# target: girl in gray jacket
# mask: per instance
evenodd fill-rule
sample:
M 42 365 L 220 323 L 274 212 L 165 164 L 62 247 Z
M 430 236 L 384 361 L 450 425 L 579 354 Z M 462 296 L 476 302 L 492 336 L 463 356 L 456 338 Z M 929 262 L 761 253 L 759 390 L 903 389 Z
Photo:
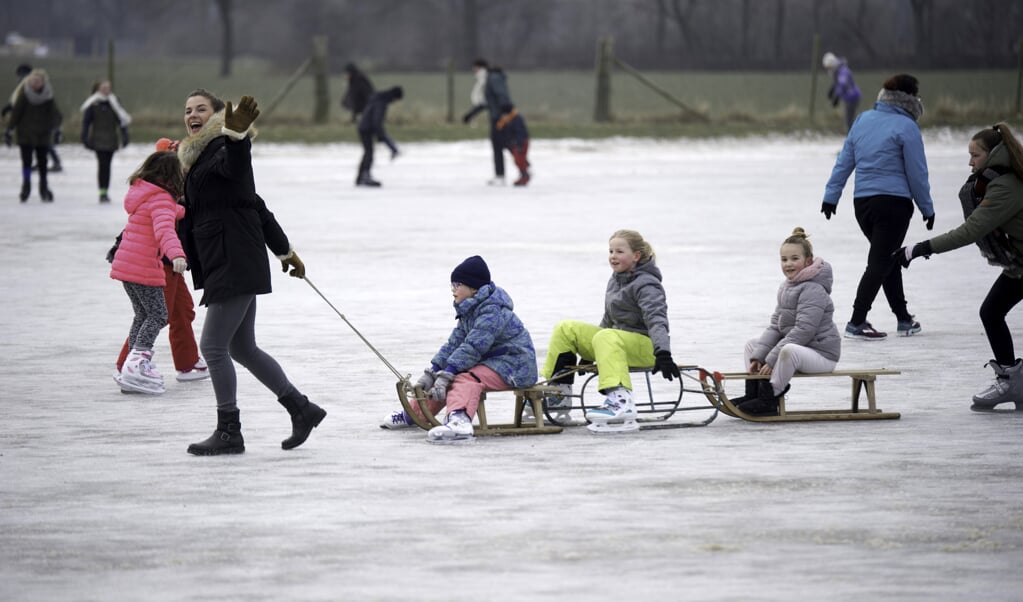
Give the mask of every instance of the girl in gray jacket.
M 831 264 L 813 256 L 813 249 L 804 230 L 798 226 L 782 244 L 780 249 L 781 269 L 786 278 L 780 286 L 777 294 L 778 304 L 771 318 L 770 324 L 760 336 L 747 342 L 744 351 L 745 362 L 750 374 L 770 375 L 770 380 L 754 379 L 746 380 L 746 395 L 733 401 L 742 412 L 752 415 L 778 415 L 779 399 L 789 390 L 789 382 L 795 373 L 821 373 L 833 371 L 840 357 L 841 339 L 833 319 L 834 306 L 830 296 L 833 280 Z

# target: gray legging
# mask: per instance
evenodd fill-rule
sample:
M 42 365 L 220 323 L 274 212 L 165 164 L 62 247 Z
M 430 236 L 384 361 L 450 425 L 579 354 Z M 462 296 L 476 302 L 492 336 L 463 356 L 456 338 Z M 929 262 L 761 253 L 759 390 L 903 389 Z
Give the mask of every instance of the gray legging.
M 221 302 L 208 304 L 200 344 L 201 351 L 207 362 L 219 411 L 237 411 L 237 379 L 232 359 L 242 365 L 265 386 L 280 398 L 296 391 L 277 361 L 258 347 L 256 343 L 254 327 L 256 311 L 256 295 L 240 295 Z
M 163 287 L 146 285 L 130 282 L 123 282 L 124 288 L 131 302 L 134 312 L 134 317 L 130 330 L 128 340 L 131 349 L 151 350 L 160 331 L 168 323 L 168 314 Z

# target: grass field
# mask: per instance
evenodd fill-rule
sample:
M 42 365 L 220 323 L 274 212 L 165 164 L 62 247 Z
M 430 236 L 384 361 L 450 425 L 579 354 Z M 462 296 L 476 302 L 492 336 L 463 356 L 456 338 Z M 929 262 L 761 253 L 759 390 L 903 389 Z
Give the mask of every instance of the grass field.
M 826 100 L 827 73 L 821 72 L 817 84 L 815 121 L 809 122 L 811 77 L 808 72 L 652 72 L 644 75 L 679 99 L 711 118 L 708 124 L 685 116 L 682 111 L 623 71 L 615 71 L 612 81 L 613 123 L 593 123 L 595 79 L 592 72 L 529 71 L 508 73 L 512 96 L 527 119 L 534 138 L 631 136 L 662 137 L 734 135 L 811 130 L 842 131 L 842 119 Z M 280 93 L 291 74 L 271 69 L 267 64 L 249 60 L 236 61 L 232 78 L 220 79 L 216 60 L 136 61 L 125 59 L 116 62 L 115 89 L 122 103 L 134 118 L 133 133 L 139 140 L 180 133 L 184 96 L 195 87 L 204 87 L 228 99 L 251 93 L 265 107 Z M 454 123 L 447 123 L 447 82 L 445 73 L 369 73 L 376 87 L 403 85 L 406 100 L 391 106 L 387 127 L 398 140 L 453 140 L 484 136 L 485 119 L 478 117 L 473 128 L 462 125 L 459 118 L 467 108 L 472 74 L 460 71 L 454 78 Z M 962 71 L 916 72 L 927 112 L 921 126 L 972 126 L 1012 118 L 1016 101 L 1016 73 L 1012 71 Z M 302 78 L 274 110 L 260 119 L 260 136 L 269 141 L 329 142 L 355 139 L 355 134 L 338 102 L 346 84 L 340 75 L 330 78 L 330 122 L 325 125 L 312 125 L 313 89 L 311 76 Z M 33 62 L 49 71 L 65 121 L 65 132 L 72 141 L 80 123 L 79 105 L 88 95 L 94 80 L 105 75 L 108 62 L 98 59 L 46 59 Z M 861 110 L 869 109 L 881 81 L 892 72 L 856 72 L 857 81 L 864 94 Z M 11 90 L 15 83 L 14 68 L 22 59 L 0 56 L 0 73 L 9 73 Z

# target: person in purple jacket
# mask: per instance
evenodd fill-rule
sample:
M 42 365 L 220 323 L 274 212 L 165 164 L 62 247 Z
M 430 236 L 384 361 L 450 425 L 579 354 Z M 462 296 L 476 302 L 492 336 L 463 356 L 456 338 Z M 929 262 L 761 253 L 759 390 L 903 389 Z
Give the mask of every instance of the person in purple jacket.
M 918 95 L 918 81 L 913 75 L 899 74 L 888 78 L 880 91 L 874 108 L 859 115 L 848 134 L 826 186 L 821 211 L 828 220 L 834 215 L 848 177 L 855 171 L 854 210 L 859 227 L 870 243 L 866 268 L 858 285 L 852 315 L 845 329 L 845 337 L 869 341 L 884 340 L 888 334 L 877 330 L 866 320 L 877 293 L 882 289 L 897 320 L 898 334 L 907 336 L 920 333 L 921 326 L 908 311 L 900 265 L 893 255 L 903 244 L 914 210 L 914 202 L 921 212 L 928 231 L 933 229 L 935 214 L 930 192 L 928 171 L 922 136 L 917 122 L 923 114 L 923 105 Z
M 822 64 L 832 77 L 832 84 L 828 91 L 828 97 L 833 107 L 837 107 L 840 101 L 845 103 L 845 113 L 846 131 L 849 131 L 856 116 L 860 101 L 861 93 L 855 82 L 851 71 L 845 59 L 842 59 L 828 51 L 823 57 Z

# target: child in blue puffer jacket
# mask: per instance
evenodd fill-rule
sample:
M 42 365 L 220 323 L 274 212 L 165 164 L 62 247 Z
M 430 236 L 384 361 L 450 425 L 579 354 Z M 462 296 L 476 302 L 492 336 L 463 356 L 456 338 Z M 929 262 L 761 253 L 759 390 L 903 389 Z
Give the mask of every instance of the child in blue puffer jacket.
M 447 341 L 434 356 L 416 385 L 428 393 L 429 410 L 435 414 L 446 405 L 447 417 L 445 424 L 429 430 L 427 440 L 436 443 L 458 443 L 472 440 L 474 436 L 472 421 L 484 392 L 533 386 L 537 380 L 537 366 L 535 350 L 529 333 L 513 310 L 513 303 L 507 292 L 493 283 L 488 266 L 480 256 L 471 256 L 457 266 L 451 274 L 451 286 L 457 323 Z M 390 413 L 381 424 L 382 428 L 394 429 L 415 426 L 413 421 L 403 410 Z

